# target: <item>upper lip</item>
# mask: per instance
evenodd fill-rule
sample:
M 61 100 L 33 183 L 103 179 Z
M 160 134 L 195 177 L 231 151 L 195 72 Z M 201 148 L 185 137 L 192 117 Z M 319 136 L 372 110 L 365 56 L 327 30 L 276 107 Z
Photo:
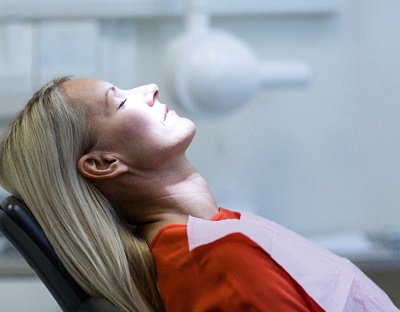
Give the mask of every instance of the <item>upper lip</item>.
M 165 121 L 168 111 L 168 106 L 166 105 L 164 105 L 164 119 Z

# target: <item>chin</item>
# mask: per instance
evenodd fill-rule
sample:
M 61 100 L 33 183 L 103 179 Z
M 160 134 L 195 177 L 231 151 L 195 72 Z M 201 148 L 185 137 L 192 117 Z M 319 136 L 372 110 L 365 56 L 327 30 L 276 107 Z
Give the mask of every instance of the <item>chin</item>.
M 192 130 L 192 136 L 191 134 L 192 138 L 193 138 L 196 133 L 197 129 L 196 126 L 193 121 L 189 120 L 192 126 L 191 129 L 192 127 L 191 132 Z
M 184 127 L 188 129 L 190 131 L 194 132 L 193 134 L 193 136 L 196 131 L 196 126 L 194 122 L 190 119 L 185 117 L 179 117 L 181 118 L 181 122 L 183 123 L 182 127 Z
M 187 119 L 189 121 L 187 125 L 186 126 L 185 130 L 183 130 L 181 131 L 185 133 L 185 137 L 184 141 L 186 142 L 187 148 L 191 143 L 196 133 L 196 127 L 194 123 L 191 120 Z

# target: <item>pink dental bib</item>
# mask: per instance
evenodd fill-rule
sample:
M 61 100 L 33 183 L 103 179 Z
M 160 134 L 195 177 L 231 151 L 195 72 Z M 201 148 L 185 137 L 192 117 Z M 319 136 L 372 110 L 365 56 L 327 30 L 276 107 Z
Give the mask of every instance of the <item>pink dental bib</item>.
M 298 282 L 303 288 L 324 310 L 333 312 L 344 311 L 356 312 L 361 311 L 380 311 L 384 312 L 399 311 L 384 292 L 362 272 L 348 260 L 338 256 L 314 244 L 295 233 L 271 221 L 246 212 L 241 212 L 241 220 L 231 220 L 211 221 L 190 217 L 187 226 L 189 249 L 192 250 L 203 245 L 211 243 L 230 234 L 241 233 L 255 242 L 262 248 Z

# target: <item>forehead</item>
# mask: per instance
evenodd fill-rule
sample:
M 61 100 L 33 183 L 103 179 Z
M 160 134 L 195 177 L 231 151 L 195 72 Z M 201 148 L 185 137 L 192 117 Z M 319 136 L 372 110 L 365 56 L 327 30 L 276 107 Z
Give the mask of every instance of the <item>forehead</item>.
M 73 99 L 79 100 L 89 104 L 103 100 L 104 102 L 106 99 L 106 93 L 113 85 L 107 82 L 95 79 L 87 78 L 80 79 L 75 79 L 64 82 L 62 86 L 67 95 Z

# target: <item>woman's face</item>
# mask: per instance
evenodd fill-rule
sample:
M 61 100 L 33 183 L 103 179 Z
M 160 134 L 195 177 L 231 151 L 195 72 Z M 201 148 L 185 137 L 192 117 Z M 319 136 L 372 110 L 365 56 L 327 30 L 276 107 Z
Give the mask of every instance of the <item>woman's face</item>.
M 93 79 L 78 79 L 65 82 L 62 87 L 71 98 L 82 101 L 91 108 L 90 123 L 91 131 L 100 142 L 91 150 L 114 152 L 119 154 L 124 162 L 138 168 L 154 167 L 161 161 L 184 153 L 192 140 L 195 133 L 195 125 L 189 120 L 178 116 L 175 111 L 171 110 L 164 104 L 160 103 L 158 99 L 159 91 L 155 84 L 150 84 L 127 90 L 122 90 L 107 82 Z

